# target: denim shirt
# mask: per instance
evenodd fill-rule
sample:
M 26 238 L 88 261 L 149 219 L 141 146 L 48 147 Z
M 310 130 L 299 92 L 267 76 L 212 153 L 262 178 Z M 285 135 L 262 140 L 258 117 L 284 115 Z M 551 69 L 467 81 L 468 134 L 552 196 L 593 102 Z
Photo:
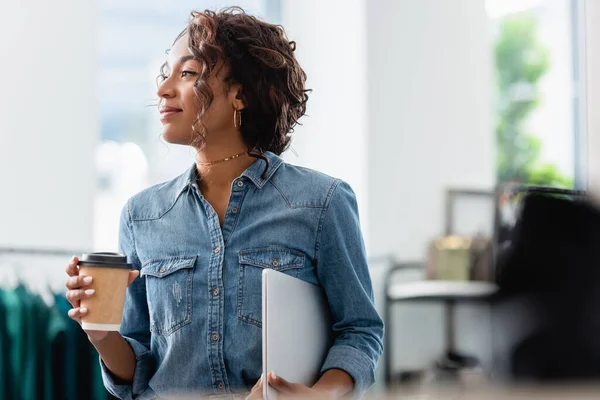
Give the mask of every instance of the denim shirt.
M 261 308 L 261 273 L 264 268 L 272 268 L 324 288 L 331 312 L 333 343 L 320 372 L 335 368 L 346 371 L 354 380 L 355 392 L 360 393 L 374 383 L 375 368 L 382 351 L 383 323 L 374 306 L 373 293 L 359 221 L 355 195 L 347 183 L 314 171 L 288 164 L 273 153 L 265 153 L 269 162 L 259 159 L 232 183 L 230 199 L 222 227 L 215 211 L 201 194 L 196 183 L 197 171 L 195 166 L 174 180 L 148 188 L 130 199 L 121 215 L 119 249 L 140 272 L 140 277 L 129 287 L 120 331 L 135 353 L 136 365 L 132 384 L 121 383 L 102 365 L 104 382 L 109 392 L 122 399 L 146 399 L 184 394 L 219 395 L 249 392 L 260 376 L 262 363 Z

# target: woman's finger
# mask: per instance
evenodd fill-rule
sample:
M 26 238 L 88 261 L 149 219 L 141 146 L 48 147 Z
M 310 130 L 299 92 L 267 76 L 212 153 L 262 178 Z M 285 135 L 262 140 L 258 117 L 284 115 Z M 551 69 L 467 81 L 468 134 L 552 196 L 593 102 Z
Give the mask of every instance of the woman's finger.
M 72 304 L 75 306 L 75 302 L 79 303 L 81 301 L 80 300 L 88 298 L 94 295 L 95 291 L 94 289 L 74 289 L 76 290 L 71 290 L 67 291 L 66 296 L 67 300 Z
M 267 378 L 269 384 L 275 388 L 279 393 L 284 394 L 294 394 L 294 384 L 293 384 L 278 376 L 274 372 L 270 371 Z
M 261 400 L 262 398 L 262 385 L 261 383 L 260 387 L 253 389 L 251 393 L 247 396 L 245 400 Z
M 81 322 L 81 318 L 88 312 L 87 308 L 81 308 L 77 307 L 79 308 L 74 308 L 69 310 L 68 312 L 68 316 L 72 319 L 78 322 Z
M 69 276 L 73 276 L 78 275 L 79 271 L 77 267 L 78 263 L 79 262 L 78 257 L 74 256 L 69 261 L 65 270 L 65 271 Z
M 80 289 L 80 288 L 88 286 L 93 282 L 93 278 L 90 276 L 85 276 L 75 275 L 77 276 L 72 276 L 68 279 L 66 283 L 66 287 L 70 290 Z
M 140 271 L 136 270 L 129 272 L 128 282 L 128 286 L 132 284 L 139 275 L 140 273 Z
M 246 400 L 258 400 L 262 399 L 263 383 L 263 376 L 262 374 L 252 389 L 250 394 L 246 397 Z
M 261 375 L 261 376 L 257 381 L 253 388 L 252 387 L 252 391 L 253 391 L 258 388 L 261 387 L 262 387 L 263 375 Z

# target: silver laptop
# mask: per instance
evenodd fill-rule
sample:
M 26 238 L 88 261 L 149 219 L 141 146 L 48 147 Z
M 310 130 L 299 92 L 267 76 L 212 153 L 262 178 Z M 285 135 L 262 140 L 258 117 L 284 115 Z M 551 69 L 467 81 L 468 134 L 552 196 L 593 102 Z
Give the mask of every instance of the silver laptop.
M 321 368 L 331 344 L 331 322 L 328 304 L 322 288 L 271 269 L 264 269 L 262 276 L 262 354 L 264 382 L 263 389 L 263 398 L 270 400 L 277 399 L 277 392 L 267 384 L 267 373 L 270 371 L 292 383 L 300 383 L 310 387 L 318 380 Z

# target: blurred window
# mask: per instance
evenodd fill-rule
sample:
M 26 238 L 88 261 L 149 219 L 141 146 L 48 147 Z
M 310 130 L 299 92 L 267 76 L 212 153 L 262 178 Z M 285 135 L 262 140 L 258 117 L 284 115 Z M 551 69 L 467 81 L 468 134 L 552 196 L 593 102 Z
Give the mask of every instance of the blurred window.
M 497 183 L 513 183 L 569 188 L 584 188 L 585 176 L 583 109 L 580 73 L 583 42 L 581 35 L 580 0 L 486 0 L 486 6 L 493 30 L 493 46 L 496 75 L 496 109 Z

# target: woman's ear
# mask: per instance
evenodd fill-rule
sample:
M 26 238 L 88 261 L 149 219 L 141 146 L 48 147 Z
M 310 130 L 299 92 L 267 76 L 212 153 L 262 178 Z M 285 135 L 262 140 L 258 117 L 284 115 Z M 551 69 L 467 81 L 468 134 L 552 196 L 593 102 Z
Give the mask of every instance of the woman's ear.
M 230 93 L 232 104 L 235 109 L 240 110 L 244 109 L 246 106 L 245 100 L 243 94 L 243 90 L 241 84 L 236 84 L 231 86 Z

